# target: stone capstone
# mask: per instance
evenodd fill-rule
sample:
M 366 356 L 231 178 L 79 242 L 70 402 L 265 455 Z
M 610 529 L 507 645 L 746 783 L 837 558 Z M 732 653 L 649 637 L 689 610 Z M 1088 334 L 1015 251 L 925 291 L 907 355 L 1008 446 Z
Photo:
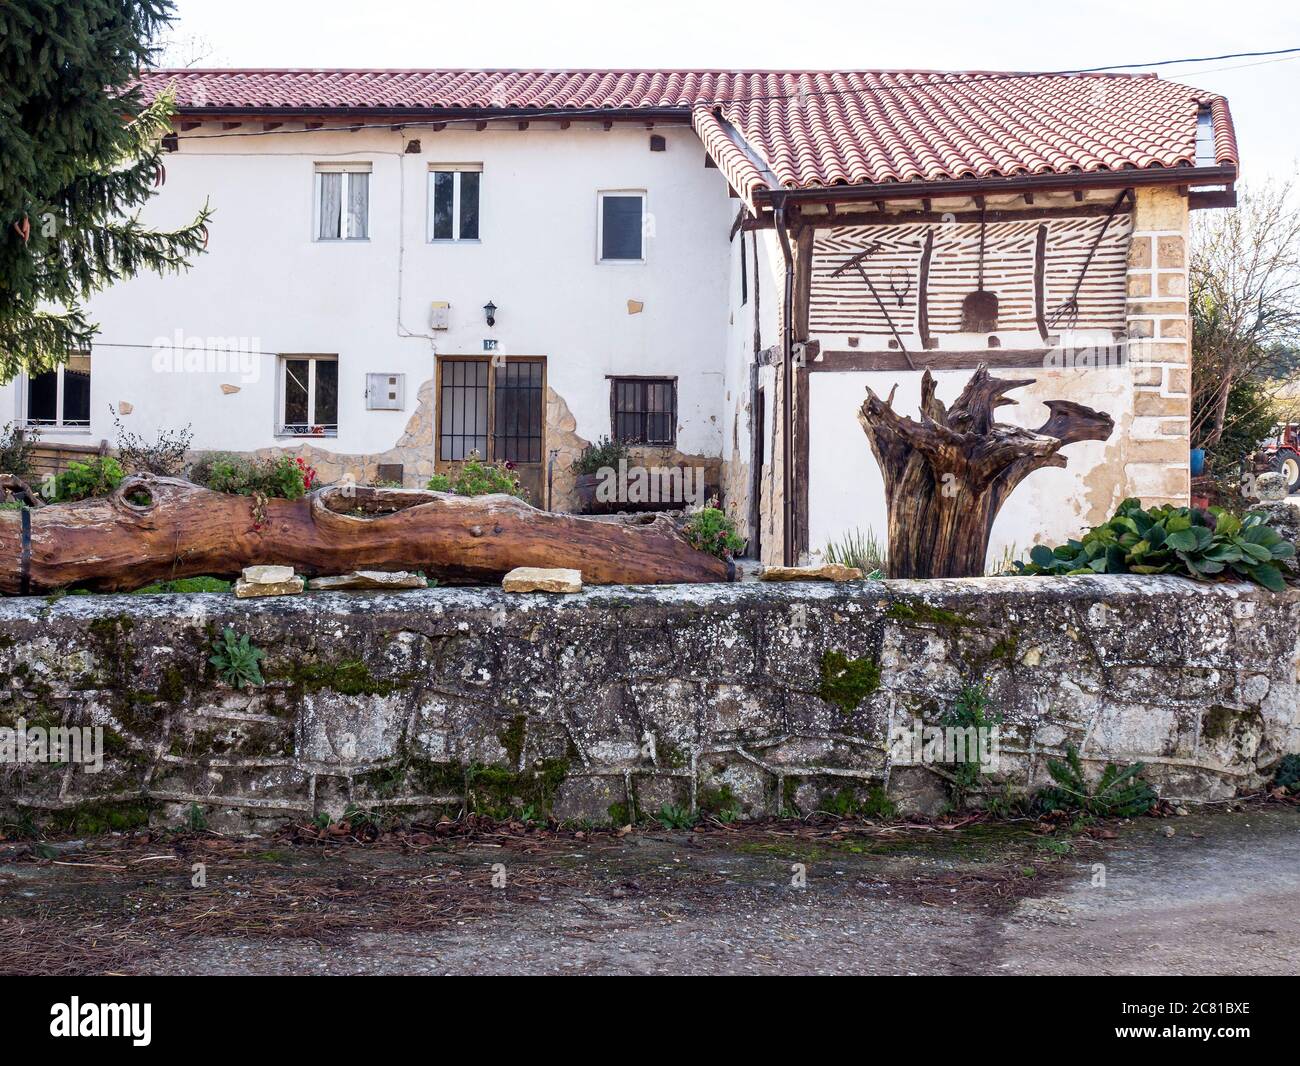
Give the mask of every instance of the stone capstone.
M 583 590 L 581 571 L 573 569 L 556 568 L 518 567 L 506 574 L 502 583 L 503 591 L 517 593 L 537 592 L 558 593 L 577 593 Z
M 268 582 L 251 582 L 242 578 L 236 581 L 233 591 L 236 597 L 240 599 L 293 595 L 303 592 L 305 583 L 303 578 L 296 576 L 284 581 Z
M 294 570 L 291 566 L 277 565 L 256 565 L 243 568 L 242 579 L 244 583 L 252 585 L 265 585 L 278 584 L 290 581 L 296 576 Z

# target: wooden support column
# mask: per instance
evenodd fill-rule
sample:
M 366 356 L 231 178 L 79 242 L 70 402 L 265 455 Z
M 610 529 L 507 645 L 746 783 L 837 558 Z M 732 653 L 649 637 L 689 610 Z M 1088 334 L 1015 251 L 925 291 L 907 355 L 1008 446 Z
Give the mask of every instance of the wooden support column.
M 806 355 L 804 364 L 794 370 L 793 454 L 794 462 L 794 551 L 797 562 L 809 550 L 810 392 L 809 371 Z M 809 339 L 813 257 L 814 228 L 800 225 L 795 232 L 794 247 L 794 288 L 792 314 L 792 331 L 795 344 L 806 345 Z

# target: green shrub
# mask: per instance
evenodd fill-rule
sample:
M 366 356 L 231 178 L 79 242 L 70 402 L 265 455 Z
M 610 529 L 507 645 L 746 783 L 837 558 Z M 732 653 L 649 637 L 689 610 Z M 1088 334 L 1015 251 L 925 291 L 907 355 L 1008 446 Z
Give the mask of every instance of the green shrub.
M 68 502 L 109 495 L 121 482 L 126 475 L 117 460 L 107 456 L 98 456 L 84 462 L 76 461 L 70 462 L 66 470 L 57 475 L 55 485 L 55 499 L 60 502 Z
M 259 663 L 265 656 L 265 652 L 251 644 L 248 635 L 238 636 L 231 627 L 225 627 L 220 636 L 213 644 L 213 654 L 208 658 L 221 680 L 237 689 L 249 686 L 262 686 L 264 682 Z
M 665 829 L 687 830 L 691 828 L 698 822 L 698 818 L 685 808 L 670 804 L 661 805 L 654 817 Z
M 618 469 L 620 462 L 629 458 L 629 448 L 625 443 L 603 436 L 594 444 L 589 444 L 573 464 L 573 472 L 579 476 L 596 474 L 603 468 Z
M 496 493 L 503 493 L 527 500 L 527 490 L 521 485 L 512 463 L 485 463 L 476 452 L 471 452 L 458 469 L 454 478 L 444 474 L 435 475 L 426 486 L 431 490 L 466 496 L 477 496 Z
M 1272 783 L 1273 787 L 1285 788 L 1292 792 L 1300 792 L 1300 754 L 1289 754 L 1283 758 L 1276 772 Z
M 215 453 L 202 457 L 192 468 L 191 475 L 194 481 L 215 491 L 246 496 L 261 495 L 270 498 L 299 499 L 314 486 L 316 471 L 303 460 L 284 455 L 265 459 L 256 459 L 224 453 Z
M 721 510 L 715 507 L 706 507 L 691 514 L 683 527 L 683 534 L 693 547 L 720 558 L 729 559 L 745 549 L 746 543 L 736 532 L 734 522 Z
M 967 684 L 960 691 L 953 705 L 942 716 L 941 722 L 943 726 L 964 730 L 972 728 L 992 731 L 1002 724 L 1002 713 L 991 710 L 987 684 L 982 682 L 977 684 Z M 982 764 L 971 757 L 973 753 L 967 750 L 966 759 L 953 763 L 950 769 L 950 784 L 953 806 L 958 809 L 965 809 L 971 792 L 978 786 L 983 768 Z
M 1139 762 L 1123 768 L 1108 762 L 1095 788 L 1088 786 L 1077 749 L 1072 745 L 1067 747 L 1066 761 L 1048 760 L 1047 768 L 1056 785 L 1040 790 L 1036 797 L 1036 806 L 1043 811 L 1073 811 L 1102 817 L 1134 817 L 1148 812 L 1158 799 L 1156 792 L 1141 776 L 1145 766 Z
M 1217 507 L 1209 510 L 1166 505 L 1145 510 L 1137 499 L 1125 500 L 1111 519 L 1086 533 L 1081 541 L 1072 540 L 1054 549 L 1040 544 L 1031 550 L 1029 563 L 1016 562 L 1018 574 L 1076 575 L 1081 574 L 1176 574 L 1201 580 L 1220 575 L 1248 578 L 1273 591 L 1283 591 L 1285 580 L 1275 561 L 1295 555 L 1294 547 L 1269 526 L 1264 515 L 1253 513 L 1241 519 Z
M 31 461 L 34 449 L 39 440 L 39 433 L 35 430 L 25 430 L 8 422 L 0 430 L 0 473 L 13 475 L 25 480 L 30 480 L 34 472 Z

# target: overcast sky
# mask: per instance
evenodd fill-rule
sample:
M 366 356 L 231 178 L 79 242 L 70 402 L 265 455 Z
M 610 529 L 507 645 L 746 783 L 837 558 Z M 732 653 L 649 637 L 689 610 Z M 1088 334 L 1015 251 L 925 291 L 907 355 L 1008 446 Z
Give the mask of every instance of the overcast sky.
M 1113 0 L 986 5 L 948 0 L 918 0 L 899 11 L 871 1 L 667 0 L 548 3 L 531 0 L 491 0 L 454 4 L 432 0 L 178 0 L 177 49 L 199 44 L 200 66 L 277 67 L 867 69 L 1055 70 L 1300 47 L 1300 6 L 1293 0 L 1181 0 Z M 1236 59 L 1163 69 L 1161 76 L 1227 95 L 1235 118 L 1244 179 L 1294 174 L 1300 154 L 1300 55 L 1283 60 Z

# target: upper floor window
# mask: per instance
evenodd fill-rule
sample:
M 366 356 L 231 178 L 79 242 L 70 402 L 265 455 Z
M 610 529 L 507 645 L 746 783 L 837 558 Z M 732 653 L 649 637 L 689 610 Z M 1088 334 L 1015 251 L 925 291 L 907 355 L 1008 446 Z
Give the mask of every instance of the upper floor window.
M 644 261 L 645 210 L 646 194 L 640 191 L 610 191 L 599 193 L 598 232 L 599 261 Z
M 316 192 L 316 239 L 321 241 L 340 240 L 368 240 L 369 189 L 371 165 L 367 163 L 349 163 L 345 164 L 317 164 L 315 170 Z
M 280 417 L 277 432 L 283 435 L 336 436 L 338 427 L 338 364 L 336 355 L 294 355 L 282 357 L 280 361 Z
M 479 241 L 482 164 L 431 164 L 428 180 L 429 202 L 428 239 L 432 241 Z
M 90 355 L 85 352 L 71 355 L 65 363 L 52 370 L 28 376 L 25 381 L 24 420 L 26 425 L 59 428 L 88 428 L 90 424 Z

